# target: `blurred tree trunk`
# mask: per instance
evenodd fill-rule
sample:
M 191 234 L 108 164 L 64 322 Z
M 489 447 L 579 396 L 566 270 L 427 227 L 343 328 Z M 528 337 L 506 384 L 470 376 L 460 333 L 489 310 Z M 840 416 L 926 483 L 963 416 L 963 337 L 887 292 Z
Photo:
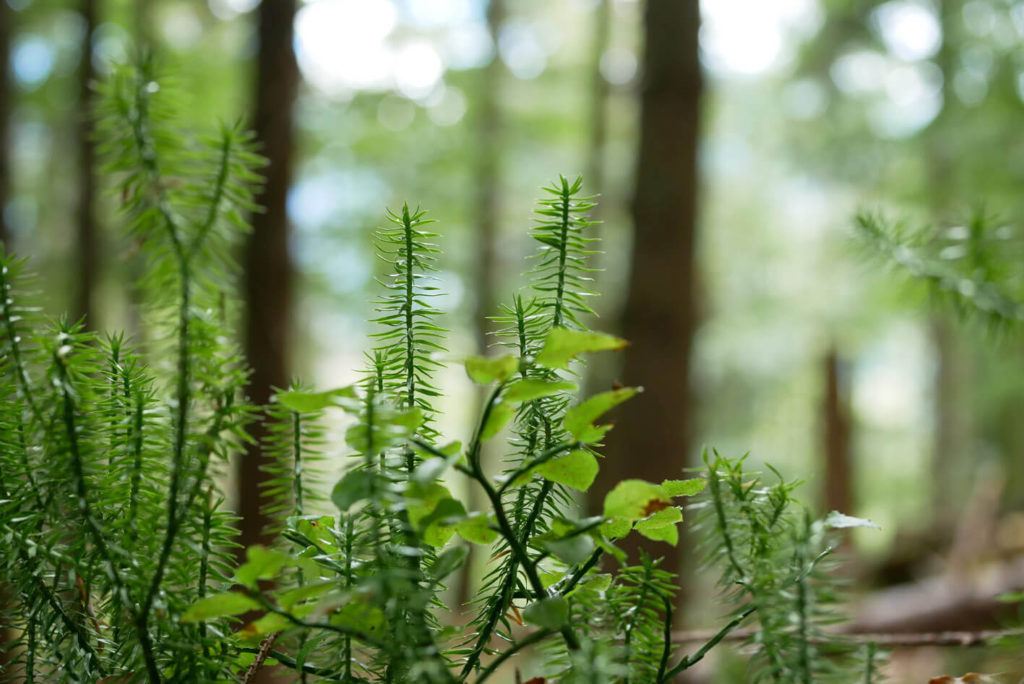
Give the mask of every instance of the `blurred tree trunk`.
M 273 387 L 286 387 L 290 381 L 288 366 L 292 301 L 292 266 L 289 254 L 286 202 L 290 182 L 293 147 L 293 106 L 298 85 L 298 72 L 293 49 L 293 26 L 296 7 L 296 0 L 264 0 L 258 10 L 258 30 L 259 46 L 255 79 L 255 104 L 253 124 L 262 152 L 270 162 L 266 170 L 266 182 L 256 200 L 265 210 L 250 217 L 253 229 L 244 247 L 244 346 L 252 371 L 247 392 L 249 399 L 258 406 L 268 404 Z M 236 475 L 238 510 L 242 518 L 239 542 L 244 546 L 269 541 L 264 534 L 268 519 L 261 511 L 260 483 L 264 480 L 262 451 L 259 445 L 249 446 L 245 456 L 239 460 Z M 264 431 L 258 423 L 251 433 L 258 441 L 264 437 Z
M 844 367 L 835 350 L 831 348 L 824 360 L 825 390 L 822 408 L 825 463 L 825 477 L 823 503 L 825 511 L 836 511 L 852 515 L 854 511 L 854 499 L 853 490 L 854 474 L 851 459 L 851 421 L 849 405 L 849 388 L 844 376 Z
M 605 492 L 618 481 L 629 476 L 654 481 L 679 477 L 689 462 L 691 432 L 690 351 L 696 323 L 695 244 L 698 191 L 697 162 L 702 74 L 698 52 L 699 10 L 697 1 L 647 0 L 644 23 L 645 44 L 640 121 L 640 139 L 634 202 L 634 244 L 627 296 L 620 331 L 632 344 L 626 351 L 622 379 L 626 384 L 643 386 L 645 391 L 623 406 L 617 417 L 617 427 L 609 433 L 601 480 L 595 488 L 594 506 L 599 508 Z M 675 571 L 682 565 L 679 548 L 649 542 L 633 534 L 626 541 L 627 548 L 635 556 L 638 546 L 655 556 L 665 556 L 664 568 Z
M 9 62 L 13 19 L 13 11 L 5 1 L 0 3 L 0 242 L 6 249 L 11 250 L 10 232 L 4 210 L 7 205 L 11 183 L 11 176 L 9 136 L 9 124 L 11 116 L 13 90 L 11 82 Z
M 966 386 L 964 350 L 959 346 L 957 330 L 942 313 L 933 316 L 930 325 L 930 335 L 936 359 L 933 412 L 934 427 L 932 451 L 932 526 L 944 538 L 948 538 L 962 506 L 960 492 L 963 484 L 959 481 L 969 433 L 967 426 L 970 408 L 961 399 Z M 925 132 L 928 181 L 926 201 L 931 210 L 933 220 L 939 227 L 952 225 L 951 208 L 964 199 L 958 195 L 955 171 L 959 133 L 953 109 L 960 105 L 952 90 L 958 52 L 952 38 L 963 4 L 962 0 L 942 0 L 937 6 L 943 39 L 935 61 L 943 76 L 943 107 Z
M 96 185 L 94 168 L 95 160 L 95 150 L 92 135 L 91 85 L 94 78 L 92 55 L 92 38 L 97 18 L 97 0 L 82 0 L 81 7 L 84 30 L 80 52 L 78 91 L 77 97 L 78 105 L 75 112 L 76 144 L 78 151 L 78 202 L 76 210 L 76 274 L 77 284 L 74 296 L 73 309 L 75 317 L 85 317 L 87 327 L 96 328 L 92 304 L 99 270 L 98 265 L 99 252 L 95 206 Z
M 477 227 L 474 282 L 476 291 L 474 312 L 476 341 L 478 353 L 484 354 L 489 344 L 490 325 L 487 317 L 496 314 L 497 248 L 499 213 L 501 140 L 502 136 L 501 87 L 505 71 L 502 61 L 496 51 L 491 62 L 481 70 L 478 90 L 479 106 L 476 122 L 478 152 L 475 178 Z M 487 6 L 487 26 L 493 42 L 497 47 L 499 32 L 506 12 L 505 0 L 490 0 Z
M 609 45 L 611 29 L 611 0 L 599 0 L 593 11 L 593 34 L 590 59 L 591 79 L 590 104 L 590 137 L 586 167 L 585 186 L 589 194 L 599 195 L 604 191 L 605 179 L 605 166 L 604 161 L 607 136 L 607 104 L 609 93 L 609 85 L 601 70 L 601 59 Z M 595 218 L 600 211 L 600 203 L 595 210 Z M 599 225 L 590 230 L 600 229 Z
M 477 157 L 475 162 L 476 206 L 476 238 L 474 282 L 475 290 L 474 315 L 474 329 L 477 354 L 486 355 L 493 326 L 488 318 L 497 312 L 497 296 L 498 268 L 497 249 L 500 221 L 500 170 L 503 122 L 501 107 L 501 92 L 506 69 L 497 51 L 500 29 L 506 14 L 505 0 L 490 0 L 487 5 L 487 27 L 496 51 L 490 62 L 480 71 L 477 90 L 478 106 L 475 122 L 477 138 Z M 475 549 L 470 545 L 468 558 L 461 568 L 456 589 L 456 603 L 460 608 L 472 598 L 471 586 L 474 566 Z M 474 486 L 467 490 L 467 504 L 473 509 L 480 507 L 479 494 Z M 492 450 L 484 447 L 483 459 L 490 459 Z M 482 389 L 476 398 L 482 403 L 485 397 Z

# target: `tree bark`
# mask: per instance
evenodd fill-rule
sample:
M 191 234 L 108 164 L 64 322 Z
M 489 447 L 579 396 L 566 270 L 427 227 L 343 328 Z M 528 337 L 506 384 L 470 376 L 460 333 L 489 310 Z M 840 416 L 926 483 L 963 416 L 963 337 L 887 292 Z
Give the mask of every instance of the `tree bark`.
M 288 366 L 292 301 L 292 267 L 288 246 L 287 195 L 290 183 L 293 148 L 293 106 L 298 84 L 298 72 L 293 49 L 293 26 L 296 7 L 296 0 L 264 0 L 260 5 L 258 17 L 259 50 L 257 56 L 253 124 L 262 152 L 267 158 L 266 182 L 256 200 L 265 210 L 252 216 L 252 229 L 244 248 L 244 346 L 252 371 L 247 391 L 250 401 L 259 406 L 268 404 L 273 387 L 285 387 L 290 381 Z M 265 532 L 269 520 L 261 511 L 260 483 L 266 478 L 261 468 L 265 461 L 260 445 L 252 445 L 238 464 L 236 475 L 238 510 L 242 518 L 239 541 L 243 546 L 270 541 Z M 256 423 L 252 434 L 258 441 L 264 437 L 263 427 Z
M 474 281 L 475 290 L 474 313 L 474 329 L 477 353 L 486 356 L 493 327 L 488 317 L 497 313 L 497 290 L 499 262 L 497 255 L 497 245 L 500 228 L 500 206 L 502 131 L 501 88 L 506 70 L 496 50 L 491 62 L 479 71 L 478 91 L 479 103 L 475 121 L 478 150 L 476 161 L 476 241 Z M 461 607 L 472 599 L 471 586 L 476 551 L 471 544 L 469 557 L 462 567 L 456 589 L 456 604 Z M 487 25 L 493 44 L 497 47 L 500 29 L 506 14 L 505 0 L 489 0 L 487 7 Z M 473 509 L 479 505 L 479 494 L 472 486 L 467 492 L 467 504 Z M 487 460 L 493 458 L 493 449 L 484 448 L 483 458 Z M 477 394 L 479 404 L 485 400 L 485 393 L 481 390 Z
M 841 362 L 833 348 L 826 356 L 824 364 L 825 376 L 825 391 L 823 405 L 823 420 L 825 467 L 825 482 L 823 501 L 825 511 L 837 511 L 847 514 L 854 514 L 853 479 L 854 475 L 851 459 L 850 436 L 850 417 L 848 389 L 842 378 Z
M 591 46 L 591 64 L 590 123 L 588 155 L 586 166 L 585 186 L 589 193 L 600 195 L 604 191 L 605 179 L 605 149 L 607 137 L 607 130 L 609 85 L 601 71 L 601 59 L 609 44 L 611 29 L 611 0 L 600 0 L 594 9 L 593 26 L 593 36 Z M 595 211 L 595 218 L 601 207 L 600 203 Z M 600 229 L 599 225 L 590 230 Z
M 689 460 L 691 434 L 690 351 L 696 322 L 695 243 L 698 192 L 697 161 L 702 75 L 698 52 L 699 10 L 697 1 L 648 0 L 645 11 L 644 69 L 641 98 L 640 139 L 633 207 L 634 243 L 628 293 L 622 317 L 621 332 L 631 343 L 625 354 L 622 379 L 626 384 L 644 386 L 644 392 L 625 404 L 618 414 L 617 426 L 609 435 L 601 480 L 595 490 L 594 507 L 599 507 L 604 494 L 621 478 L 640 478 L 652 481 L 680 477 Z M 677 547 L 647 542 L 633 533 L 624 544 L 634 556 L 638 548 L 665 559 L 662 568 L 677 571 L 682 557 Z
M 94 170 L 95 154 L 92 132 L 91 86 L 94 76 L 92 57 L 92 38 L 97 18 L 97 0 L 82 0 L 81 9 L 85 29 L 81 45 L 78 90 L 78 105 L 75 112 L 76 140 L 78 151 L 78 201 L 76 217 L 76 261 L 77 283 L 74 295 L 73 310 L 76 317 L 84 317 L 87 327 L 95 328 L 93 297 L 99 271 L 99 257 L 97 227 L 95 208 L 96 183 Z

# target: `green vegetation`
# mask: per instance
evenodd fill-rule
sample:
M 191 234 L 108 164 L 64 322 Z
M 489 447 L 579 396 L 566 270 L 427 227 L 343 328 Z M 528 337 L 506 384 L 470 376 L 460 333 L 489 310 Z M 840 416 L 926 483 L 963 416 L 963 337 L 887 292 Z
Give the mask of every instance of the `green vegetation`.
M 272 547 L 251 545 L 235 563 L 234 520 L 223 508 L 216 475 L 249 439 L 247 427 L 261 415 L 241 396 L 247 370 L 230 341 L 227 323 L 235 315 L 230 256 L 261 165 L 242 130 L 227 126 L 211 137 L 194 137 L 177 128 L 170 91 L 148 65 L 117 70 L 102 89 L 102 130 L 108 171 L 117 179 L 129 230 L 148 259 L 141 284 L 156 334 L 143 354 L 119 336 L 99 338 L 70 320 L 46 321 L 32 305 L 24 261 L 4 255 L 0 275 L 3 318 L 0 421 L 0 537 L 5 547 L 0 578 L 11 590 L 3 620 L 17 628 L 17 658 L 9 666 L 27 681 L 247 681 L 261 668 L 279 664 L 301 681 L 480 682 L 496 679 L 500 667 L 527 647 L 543 647 L 544 658 L 522 666 L 528 675 L 568 682 L 664 682 L 692 666 L 737 627 L 750 625 L 755 679 L 779 682 L 874 681 L 874 662 L 825 632 L 836 590 L 825 566 L 835 546 L 827 530 L 867 524 L 836 513 L 818 521 L 793 498 L 794 484 L 744 473 L 743 462 L 707 456 L 701 477 L 651 482 L 625 479 L 607 493 L 601 516 L 580 517 L 575 493 L 588 490 L 598 473 L 600 445 L 611 426 L 603 416 L 641 388 L 617 388 L 579 400 L 576 386 L 583 355 L 620 349 L 626 341 L 586 328 L 588 257 L 594 253 L 581 181 L 561 178 L 547 189 L 533 234 L 539 249 L 527 289 L 501 310 L 503 355 L 459 360 L 487 396 L 466 442 L 446 442 L 434 427 L 435 372 L 445 360 L 444 333 L 432 304 L 431 256 L 437 253 L 424 213 L 404 207 L 379 236 L 381 254 L 393 270 L 379 304 L 377 346 L 369 355 L 363 382 L 322 392 L 297 385 L 279 390 L 267 414 L 272 476 L 266 489 L 279 541 Z M 690 653 L 678 654 L 671 637 L 676 578 L 645 553 L 631 560 L 616 542 L 632 535 L 675 546 L 686 500 L 692 500 L 708 563 L 720 573 L 722 590 L 736 606 L 713 637 Z M 460 625 L 460 606 L 447 607 L 444 582 L 466 561 L 468 543 L 488 549 L 489 571 L 470 605 L 471 621 Z M 330 493 L 335 515 L 309 514 L 325 459 L 346 456 L 350 465 Z M 445 484 L 450 478 L 465 478 L 485 495 L 482 510 L 469 510 Z M 328 443 L 326 421 L 336 411 L 348 419 L 343 446 Z M 490 473 L 481 451 L 505 439 L 503 472 Z

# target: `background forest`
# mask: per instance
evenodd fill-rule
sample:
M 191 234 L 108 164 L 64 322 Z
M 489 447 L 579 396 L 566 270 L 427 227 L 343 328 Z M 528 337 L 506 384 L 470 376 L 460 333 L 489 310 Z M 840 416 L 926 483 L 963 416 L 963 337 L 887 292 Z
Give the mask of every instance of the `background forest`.
M 482 353 L 490 344 L 485 318 L 498 312 L 497 293 L 513 292 L 530 246 L 526 222 L 544 184 L 559 174 L 584 176 L 583 195 L 597 195 L 599 326 L 633 342 L 624 355 L 592 365 L 585 383 L 602 391 L 618 381 L 646 390 L 618 411 L 593 501 L 624 477 L 665 480 L 698 463 L 702 444 L 806 480 L 799 495 L 819 512 L 835 510 L 873 520 L 882 530 L 857 530 L 847 545 L 855 624 L 866 631 L 914 633 L 999 628 L 1015 608 L 996 597 L 1024 586 L 1024 345 L 1018 328 L 964 315 L 873 259 L 853 229 L 858 211 L 874 212 L 912 228 L 937 227 L 945 250 L 965 249 L 983 222 L 985 244 L 1019 280 L 1024 269 L 1020 189 L 1024 180 L 1024 1 L 997 0 L 344 0 L 0 0 L 0 236 L 6 249 L 27 257 L 47 288 L 46 312 L 72 311 L 94 330 L 122 329 L 147 340 L 132 288 L 138 247 L 115 229 L 117 198 L 99 184 L 90 110 L 91 84 L 138 45 L 151 49 L 185 94 L 181 109 L 198 122 L 241 119 L 253 128 L 269 167 L 241 260 L 246 307 L 236 329 L 253 369 L 247 393 L 257 405 L 297 377 L 327 388 L 356 381 L 373 328 L 375 280 L 385 268 L 373 255 L 373 232 L 386 223 L 384 208 L 421 204 L 443 225 L 437 276 L 453 354 Z M 933 647 L 896 648 L 886 667 L 894 682 L 916 682 L 940 672 L 995 671 L 1008 661 L 998 650 Z M 707 628 L 714 609 L 686 538 L 676 547 L 650 547 L 686 575 L 677 615 L 680 629 Z M 246 545 L 265 539 L 257 484 L 264 475 L 254 452 L 226 480 Z M 439 375 L 445 396 L 466 398 L 437 411 L 440 434 L 462 434 L 471 423 L 477 394 L 459 366 Z M 708 681 L 742 681 L 725 649 L 698 670 Z M 474 556 L 469 573 L 450 589 L 456 602 L 483 571 L 488 559 Z

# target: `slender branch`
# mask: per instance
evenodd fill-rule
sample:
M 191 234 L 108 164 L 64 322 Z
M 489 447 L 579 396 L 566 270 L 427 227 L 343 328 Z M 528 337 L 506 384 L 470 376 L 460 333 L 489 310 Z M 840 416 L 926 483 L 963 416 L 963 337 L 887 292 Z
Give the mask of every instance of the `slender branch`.
M 663 682 L 671 653 L 673 643 L 671 630 L 673 621 L 673 614 L 674 610 L 673 601 L 668 597 L 661 595 L 665 612 L 663 639 L 663 650 L 656 679 L 657 682 Z
M 201 247 L 207 235 L 214 225 L 219 214 L 220 205 L 224 197 L 226 182 L 229 174 L 232 139 L 231 135 L 225 130 L 221 143 L 220 158 L 216 180 L 206 216 L 191 244 L 186 259 L 189 263 Z
M 538 466 L 550 460 L 564 452 L 571 451 L 580 447 L 582 443 L 576 442 L 564 442 L 556 445 L 547 449 L 530 461 L 520 466 L 514 471 L 504 476 L 506 478 L 499 488 L 497 493 L 502 494 L 519 478 Z
M 305 663 L 300 666 L 298 662 L 289 655 L 283 652 L 271 649 L 267 656 L 274 658 L 282 666 L 307 674 L 311 674 L 319 676 L 330 677 L 336 675 L 335 671 L 327 668 L 322 668 L 306 664 Z M 262 649 L 253 647 L 241 647 L 240 651 L 246 653 L 259 654 Z M 346 678 L 341 681 L 349 681 Z
M 677 675 L 703 659 L 707 653 L 731 633 L 749 616 L 756 611 L 756 607 L 751 606 L 732 618 L 728 623 L 715 633 L 692 655 L 685 657 L 659 680 L 658 684 L 670 681 Z
M 385 645 L 368 634 L 360 630 L 342 625 L 337 625 L 327 622 L 314 622 L 301 619 L 279 608 L 257 591 L 250 591 L 246 593 L 257 601 L 269 612 L 283 617 L 293 624 L 297 626 L 328 631 L 355 638 L 375 648 L 384 648 Z
M 476 684 L 481 684 L 497 671 L 499 666 L 522 649 L 537 643 L 550 636 L 558 632 L 554 630 L 549 630 L 545 629 L 533 633 L 516 642 L 495 658 L 481 673 L 480 677 L 476 680 Z

